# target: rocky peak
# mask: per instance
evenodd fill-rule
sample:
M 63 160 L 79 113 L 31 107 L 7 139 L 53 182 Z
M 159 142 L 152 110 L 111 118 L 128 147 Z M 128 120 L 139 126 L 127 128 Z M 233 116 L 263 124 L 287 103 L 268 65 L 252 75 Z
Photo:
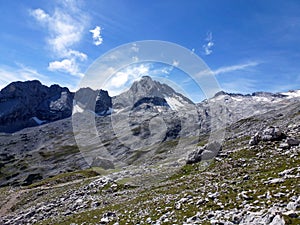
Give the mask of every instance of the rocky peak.
M 154 80 L 148 76 L 144 76 L 138 81 L 134 82 L 129 90 L 113 98 L 113 104 L 114 108 L 120 108 L 133 107 L 136 103 L 142 99 L 149 98 L 156 98 L 164 99 L 172 109 L 174 105 L 180 106 L 178 105 L 183 106 L 187 104 L 194 104 L 193 102 L 181 94 L 177 92 L 167 85 Z
M 53 85 L 49 87 L 42 85 L 39 81 L 35 80 L 34 81 L 16 82 L 12 83 L 0 91 L 0 120 L 1 124 L 0 128 L 0 132 L 13 132 L 22 129 L 26 127 L 38 125 L 42 122 L 49 122 L 68 117 L 71 115 L 72 109 L 73 94 L 67 88 L 63 88 L 58 85 Z
M 175 91 L 168 86 L 160 83 L 156 81 L 152 80 L 152 78 L 148 76 L 143 76 L 139 81 L 135 81 L 129 90 L 131 94 L 133 94 L 139 97 L 162 97 L 164 93 L 168 93 L 173 92 Z
M 10 84 L 1 90 L 0 94 L 0 98 L 26 98 L 27 96 L 40 95 L 38 96 L 45 94 L 46 92 L 47 87 L 43 85 L 37 80 L 32 80 L 34 81 L 27 81 L 23 82 L 17 81 L 19 82 L 14 82 Z

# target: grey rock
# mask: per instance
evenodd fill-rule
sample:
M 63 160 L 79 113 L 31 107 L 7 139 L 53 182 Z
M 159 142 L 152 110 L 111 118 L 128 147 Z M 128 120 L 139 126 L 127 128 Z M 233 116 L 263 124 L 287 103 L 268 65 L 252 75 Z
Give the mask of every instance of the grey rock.
M 199 162 L 202 160 L 208 160 L 213 158 L 217 156 L 219 152 L 222 148 L 221 144 L 217 142 L 211 142 L 213 143 L 209 143 L 203 147 L 199 147 L 195 150 L 190 153 L 187 158 L 186 163 L 187 164 L 191 164 Z
M 269 224 L 272 225 L 285 225 L 285 221 L 284 220 L 280 215 L 276 215 L 273 219 L 271 223 Z
M 298 146 L 300 143 L 300 141 L 298 139 L 294 138 L 287 138 L 286 141 L 289 146 Z
M 279 148 L 284 149 L 289 149 L 290 147 L 290 145 L 288 143 L 284 142 L 282 143 L 280 143 Z
M 267 141 L 280 140 L 284 137 L 284 135 L 279 127 L 275 127 L 271 126 L 267 128 L 262 132 L 261 140 L 263 141 Z
M 266 184 L 271 184 L 282 183 L 286 180 L 283 178 L 273 178 L 275 179 L 270 179 L 270 180 L 263 182 Z
M 289 202 L 287 206 L 287 209 L 290 210 L 296 210 L 297 208 L 297 203 L 295 202 Z
M 186 164 L 191 164 L 199 162 L 202 160 L 202 156 L 201 158 L 203 152 L 205 149 L 201 147 L 198 148 L 190 153 L 187 158 Z

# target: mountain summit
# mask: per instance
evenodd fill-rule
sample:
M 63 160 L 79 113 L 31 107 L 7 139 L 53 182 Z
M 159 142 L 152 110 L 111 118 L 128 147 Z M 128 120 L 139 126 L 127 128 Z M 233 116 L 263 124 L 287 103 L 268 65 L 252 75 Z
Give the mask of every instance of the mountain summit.
M 138 102 L 143 101 L 143 98 L 147 102 L 149 101 L 158 102 L 154 100 L 160 99 L 160 101 L 166 102 L 171 109 L 176 110 L 181 107 L 188 105 L 195 105 L 192 101 L 181 94 L 177 92 L 167 85 L 154 80 L 148 76 L 144 76 L 138 81 L 134 82 L 129 90 L 113 98 L 113 104 L 115 109 L 130 107 L 134 106 Z

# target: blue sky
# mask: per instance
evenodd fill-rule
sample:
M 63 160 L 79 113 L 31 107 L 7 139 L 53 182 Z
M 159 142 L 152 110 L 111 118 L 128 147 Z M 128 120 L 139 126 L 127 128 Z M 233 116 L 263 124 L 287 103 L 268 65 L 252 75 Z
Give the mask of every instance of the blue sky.
M 176 0 L 155 0 L 151 1 L 141 0 L 113 0 L 107 1 L 95 0 L 77 1 L 73 0 L 57 1 L 35 0 L 21 1 L 10 1 L 0 0 L 0 89 L 13 81 L 38 79 L 47 85 L 57 83 L 75 90 L 88 68 L 98 57 L 122 44 L 143 40 L 160 40 L 173 42 L 189 49 L 201 57 L 208 66 L 214 73 L 222 89 L 228 92 L 250 93 L 256 91 L 264 91 L 279 92 L 300 88 L 300 1 L 250 0 L 246 1 L 230 0 L 226 1 Z M 185 76 L 180 70 L 174 69 L 167 75 L 170 81 L 179 84 L 185 90 L 194 101 L 200 101 L 201 95 L 187 82 L 183 83 Z M 156 75 L 160 67 L 163 73 L 167 67 L 146 64 L 126 71 L 135 73 L 134 77 L 125 75 L 125 84 L 142 75 Z

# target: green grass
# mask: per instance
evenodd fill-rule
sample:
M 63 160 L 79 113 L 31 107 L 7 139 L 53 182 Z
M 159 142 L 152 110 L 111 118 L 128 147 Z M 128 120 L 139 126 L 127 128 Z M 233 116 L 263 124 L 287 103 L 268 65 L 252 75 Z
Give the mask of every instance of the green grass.
M 88 169 L 86 170 L 85 170 L 70 172 L 59 174 L 53 177 L 45 179 L 39 182 L 29 185 L 28 188 L 32 188 L 42 186 L 51 186 L 64 183 L 69 182 L 80 179 L 88 178 L 96 176 L 97 176 L 100 174 L 93 169 Z
M 48 159 L 56 159 L 79 152 L 79 149 L 77 145 L 64 145 L 66 146 L 61 146 L 58 150 L 54 151 L 40 151 L 39 153 L 43 158 Z

